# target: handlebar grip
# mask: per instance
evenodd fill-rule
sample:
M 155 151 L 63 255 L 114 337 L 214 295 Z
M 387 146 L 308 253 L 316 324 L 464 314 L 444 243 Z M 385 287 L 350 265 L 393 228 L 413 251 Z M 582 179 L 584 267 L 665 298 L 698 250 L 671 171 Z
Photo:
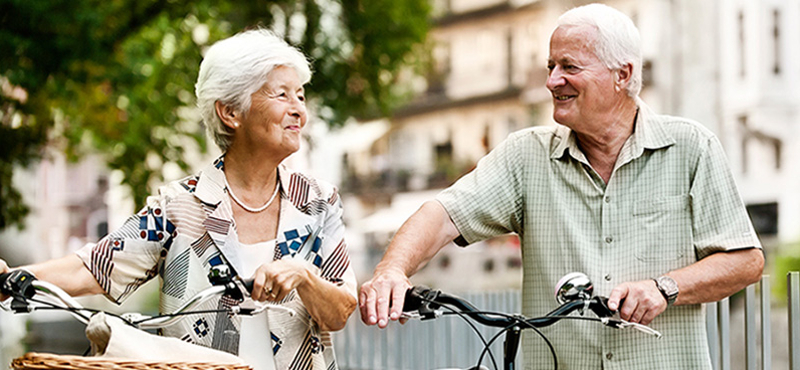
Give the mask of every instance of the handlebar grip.
M 0 274 L 0 293 L 7 295 L 9 295 L 13 292 L 11 292 L 6 288 L 6 283 L 11 275 L 13 271 L 11 271 Z
M 403 312 L 407 312 L 416 311 L 423 307 L 427 303 L 424 299 L 427 293 L 432 292 L 429 288 L 422 286 L 414 286 L 406 291 L 405 296 L 403 307 Z
M 36 280 L 36 277 L 30 272 L 23 270 L 16 270 L 1 274 L 0 275 L 0 293 L 8 295 L 20 294 L 26 298 L 30 298 L 34 296 L 36 292 L 32 282 Z
M 241 282 L 245 289 L 248 293 L 252 293 L 253 288 L 254 284 L 254 279 L 242 279 Z

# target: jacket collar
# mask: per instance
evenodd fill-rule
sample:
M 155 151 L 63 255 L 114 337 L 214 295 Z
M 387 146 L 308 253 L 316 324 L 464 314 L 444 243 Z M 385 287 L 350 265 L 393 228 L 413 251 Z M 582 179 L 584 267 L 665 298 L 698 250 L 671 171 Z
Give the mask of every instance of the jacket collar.
M 201 202 L 206 213 L 206 218 L 202 224 L 214 243 L 231 266 L 236 271 L 242 271 L 242 264 L 236 248 L 239 244 L 232 212 L 232 205 L 226 189 L 224 167 L 224 154 L 204 168 L 200 173 L 194 195 Z M 289 175 L 285 166 L 281 164 L 278 168 L 278 173 L 281 197 L 285 197 L 284 193 L 289 184 Z M 283 204 L 280 211 L 283 213 Z

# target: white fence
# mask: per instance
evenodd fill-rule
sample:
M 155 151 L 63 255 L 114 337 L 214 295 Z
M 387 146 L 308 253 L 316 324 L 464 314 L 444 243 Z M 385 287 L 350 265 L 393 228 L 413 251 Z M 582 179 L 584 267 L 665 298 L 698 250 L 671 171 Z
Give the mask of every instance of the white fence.
M 404 325 L 393 325 L 381 330 L 363 325 L 356 312 L 343 331 L 336 333 L 335 338 L 338 362 L 342 370 L 413 370 L 455 367 L 466 368 L 473 366 L 484 347 L 479 338 L 466 323 L 455 315 L 424 322 L 413 320 Z M 771 322 L 771 303 L 769 276 L 764 276 L 760 283 L 749 286 L 744 292 L 744 342 L 745 360 L 744 367 L 737 363 L 737 369 L 756 370 L 771 370 L 773 366 L 772 326 L 762 324 Z M 731 323 L 729 298 L 706 306 L 708 336 L 713 367 L 717 370 L 731 370 Z M 787 275 L 788 305 L 788 328 L 781 327 L 776 334 L 788 336 L 788 361 L 790 370 L 800 370 L 800 272 L 791 272 Z M 519 291 L 496 292 L 465 294 L 461 296 L 483 310 L 513 313 L 521 311 Z M 475 329 L 482 333 L 487 342 L 500 330 L 476 324 Z M 498 356 L 502 356 L 502 336 L 491 345 L 492 351 Z M 502 358 L 496 358 L 498 366 L 502 366 Z M 485 359 L 483 365 L 490 363 L 490 358 Z

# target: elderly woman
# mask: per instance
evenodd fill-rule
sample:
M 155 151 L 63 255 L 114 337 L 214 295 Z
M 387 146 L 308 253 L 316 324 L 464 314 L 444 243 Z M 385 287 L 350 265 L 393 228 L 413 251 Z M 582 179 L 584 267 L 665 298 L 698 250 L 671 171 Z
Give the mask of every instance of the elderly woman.
M 223 314 L 186 316 L 180 323 L 163 330 L 163 335 L 237 354 L 251 363 L 273 359 L 275 369 L 333 369 L 336 365 L 329 332 L 342 329 L 356 305 L 356 283 L 344 239 L 341 202 L 335 187 L 302 173 L 288 169 L 280 162 L 299 149 L 302 131 L 307 121 L 304 86 L 312 77 L 307 59 L 297 50 L 266 30 L 250 30 L 216 43 L 208 49 L 200 69 L 195 91 L 204 123 L 223 155 L 197 174 L 162 187 L 159 195 L 148 198 L 147 206 L 118 229 L 95 244 L 88 245 L 74 255 L 26 267 L 40 279 L 57 284 L 72 295 L 102 294 L 119 303 L 149 279 L 161 278 L 161 310 L 170 313 L 192 295 L 209 286 L 207 275 L 212 266 L 224 264 L 241 277 L 254 279 L 252 299 L 273 301 L 298 312 L 294 317 L 277 310 L 244 320 Z M 222 299 L 213 306 L 230 304 Z

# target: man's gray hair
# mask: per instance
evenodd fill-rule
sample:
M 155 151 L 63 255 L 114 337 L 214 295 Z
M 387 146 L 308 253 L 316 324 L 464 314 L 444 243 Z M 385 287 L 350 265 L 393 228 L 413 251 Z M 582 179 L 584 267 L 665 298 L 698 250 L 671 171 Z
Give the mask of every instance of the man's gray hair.
M 590 4 L 571 9 L 562 15 L 558 20 L 557 26 L 591 26 L 597 29 L 597 38 L 594 43 L 596 56 L 610 69 L 615 70 L 620 68 L 626 64 L 631 63 L 633 67 L 633 73 L 627 89 L 628 95 L 633 98 L 637 97 L 642 87 L 642 63 L 641 38 L 638 30 L 631 19 L 620 11 L 603 4 Z
M 267 74 L 280 65 L 290 67 L 296 71 L 302 84 L 308 83 L 311 78 L 310 64 L 302 53 L 268 30 L 256 29 L 239 33 L 233 36 L 214 43 L 206 52 L 200 67 L 195 89 L 199 109 L 208 134 L 223 152 L 227 151 L 231 143 L 233 131 L 222 123 L 216 112 L 215 105 L 217 101 L 229 106 L 245 115 L 251 107 L 251 95 L 260 89 L 267 81 Z

